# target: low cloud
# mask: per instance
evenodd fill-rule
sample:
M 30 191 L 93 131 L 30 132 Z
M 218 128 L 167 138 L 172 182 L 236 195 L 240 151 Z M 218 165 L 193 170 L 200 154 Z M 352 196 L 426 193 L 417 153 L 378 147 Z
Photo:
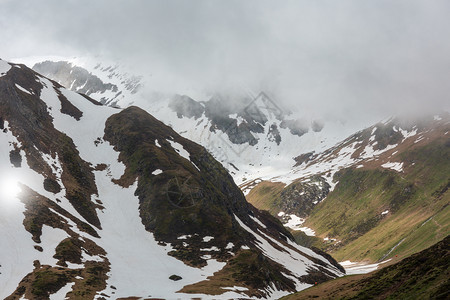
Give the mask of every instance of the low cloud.
M 440 109 L 449 104 L 450 86 L 447 81 L 450 76 L 450 1 L 356 1 L 120 1 L 116 0 L 86 1 L 17 1 L 5 0 L 0 3 L 2 36 L 0 43 L 0 56 L 6 59 L 25 56 L 46 55 L 76 56 L 81 55 L 101 55 L 109 59 L 123 61 L 133 66 L 137 72 L 159 77 L 160 89 L 176 92 L 185 91 L 187 87 L 214 92 L 228 93 L 241 88 L 268 92 L 285 107 L 319 118 L 338 118 L 350 120 L 373 120 L 400 113 L 415 113 Z

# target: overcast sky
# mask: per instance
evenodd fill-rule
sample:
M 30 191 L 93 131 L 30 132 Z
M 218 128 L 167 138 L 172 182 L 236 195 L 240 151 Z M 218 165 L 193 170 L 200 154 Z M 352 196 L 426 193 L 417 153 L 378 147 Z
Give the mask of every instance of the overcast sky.
M 59 55 L 63 56 L 98 55 L 127 61 L 141 72 L 149 72 L 166 80 L 165 88 L 173 88 L 175 92 L 183 86 L 210 90 L 225 91 L 244 86 L 256 91 L 265 90 L 286 105 L 324 117 L 335 115 L 351 118 L 377 118 L 404 111 L 416 112 L 444 106 L 450 102 L 450 1 L 376 0 L 334 1 L 224 1 L 150 1 L 86 0 L 74 1 L 48 0 L 34 1 L 0 0 L 0 57 L 4 59 L 40 55 Z

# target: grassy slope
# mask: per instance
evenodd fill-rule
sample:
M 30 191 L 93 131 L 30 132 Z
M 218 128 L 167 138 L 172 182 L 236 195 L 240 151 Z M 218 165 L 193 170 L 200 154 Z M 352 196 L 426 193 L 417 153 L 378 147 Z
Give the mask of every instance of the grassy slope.
M 269 260 L 265 259 L 264 256 L 252 250 L 239 250 L 236 256 L 232 258 L 226 266 L 209 277 L 205 280 L 201 282 L 185 286 L 179 292 L 190 293 L 201 293 L 211 295 L 219 295 L 223 293 L 223 286 L 244 286 L 251 289 L 248 294 L 264 297 L 264 293 L 260 290 L 271 284 L 271 282 L 281 282 L 284 280 L 279 275 L 280 267 Z M 291 284 L 289 287 L 290 290 L 295 291 L 295 285 Z
M 405 174 L 389 170 L 378 170 L 348 169 L 339 173 L 339 183 L 335 190 L 328 196 L 326 201 L 319 204 L 304 225 L 314 228 L 319 235 L 334 237 L 342 241 L 343 246 L 332 253 L 338 260 L 351 258 L 355 260 L 369 259 L 373 261 L 398 255 L 409 255 L 428 247 L 445 237 L 449 231 L 450 217 L 448 204 L 450 197 L 447 189 L 450 181 L 450 149 L 443 138 L 423 147 L 402 153 L 402 160 L 413 165 L 405 170 Z M 387 253 L 402 240 L 404 241 L 386 257 Z M 381 212 L 387 210 L 391 212 L 382 218 Z M 430 217 L 434 217 L 429 222 L 425 223 Z
M 267 210 L 273 215 L 277 215 L 279 212 L 280 199 L 280 195 L 285 186 L 285 184 L 277 182 L 272 182 L 264 181 L 259 184 L 256 188 L 252 189 L 246 197 L 247 201 L 259 209 Z
M 330 281 L 289 296 L 281 299 L 309 299 L 313 298 L 328 299 L 448 299 L 450 296 L 450 272 L 449 263 L 450 237 L 448 237 L 430 248 L 406 258 L 398 263 L 394 264 L 372 273 L 363 275 L 347 276 Z
M 441 137 L 421 147 L 416 146 L 404 151 L 398 156 L 404 163 L 404 172 L 400 173 L 389 169 L 377 168 L 346 169 L 337 173 L 339 182 L 334 191 L 330 193 L 326 199 L 314 208 L 304 225 L 314 229 L 320 238 L 328 237 L 343 241 L 339 244 L 326 245 L 318 239 L 312 240 L 300 234 L 296 239 L 301 243 L 327 249 L 338 261 L 346 259 L 375 261 L 399 255 L 403 257 L 425 249 L 445 237 L 449 232 L 450 217 L 448 204 L 450 200 L 448 189 L 450 181 L 450 146 L 447 138 Z M 248 201 L 260 209 L 268 209 L 274 216 L 279 212 L 278 207 L 283 184 L 279 183 L 263 182 L 251 191 L 247 197 Z M 389 209 L 387 216 L 380 214 Z
M 219 294 L 225 292 L 221 287 L 238 285 L 248 287 L 247 294 L 261 296 L 265 293 L 263 289 L 273 282 L 280 290 L 295 291 L 295 286 L 292 280 L 282 275 L 286 270 L 280 265 L 264 257 L 260 250 L 253 246 L 253 237 L 237 223 L 235 216 L 255 231 L 257 224 L 249 218 L 253 215 L 258 218 L 270 234 L 281 241 L 290 235 L 280 222 L 268 213 L 259 212 L 250 205 L 225 169 L 202 147 L 178 135 L 172 129 L 137 107 L 130 107 L 110 117 L 106 122 L 105 137 L 120 153 L 119 159 L 124 162 L 127 168 L 119 183 L 125 185 L 132 183 L 139 177 L 136 193 L 140 201 L 140 214 L 146 230 L 151 231 L 157 241 L 171 243 L 173 250 L 169 254 L 191 266 L 202 267 L 206 265 L 204 254 L 227 264 L 223 272 L 218 272 L 207 280 L 186 287 L 183 291 L 190 293 L 208 293 Z M 190 161 L 182 157 L 174 150 L 169 141 L 180 143 L 189 154 Z M 243 253 L 240 249 L 242 245 L 248 245 L 252 249 Z M 201 249 L 216 246 L 221 251 L 209 251 Z M 214 236 L 213 240 L 207 242 L 203 241 L 203 236 Z M 154 175 L 153 171 L 159 169 L 163 170 L 162 174 Z M 182 235 L 190 235 L 183 241 L 177 238 Z M 230 242 L 234 244 L 233 249 L 227 249 Z M 235 257 L 233 253 L 241 252 Z

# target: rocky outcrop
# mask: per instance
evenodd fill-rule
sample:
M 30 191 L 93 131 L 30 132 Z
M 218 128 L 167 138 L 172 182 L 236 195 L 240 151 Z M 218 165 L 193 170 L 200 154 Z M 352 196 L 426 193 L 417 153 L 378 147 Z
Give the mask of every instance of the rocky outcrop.
M 118 88 L 116 85 L 109 83 L 104 83 L 102 80 L 85 69 L 77 66 L 74 66 L 70 63 L 66 61 L 60 61 L 56 62 L 50 61 L 46 61 L 35 64 L 32 69 L 45 76 L 56 79 L 61 85 L 69 88 L 74 91 L 88 95 L 95 93 L 100 93 L 108 91 L 118 92 Z
M 21 67 L 12 67 L 7 76 L 0 77 L 0 115 L 3 120 L 8 122 L 10 129 L 22 145 L 16 149 L 23 151 L 31 168 L 51 180 L 56 180 L 56 175 L 52 169 L 43 159 L 42 153 L 52 156 L 59 155 L 63 171 L 61 179 L 65 187 L 67 199 L 71 202 L 77 211 L 93 225 L 100 228 L 100 223 L 97 216 L 96 205 L 91 200 L 91 195 L 97 193 L 97 188 L 95 184 L 91 166 L 79 156 L 79 153 L 71 138 L 55 129 L 46 104 L 40 98 L 42 86 L 39 80 L 39 75 L 22 65 Z M 57 94 L 62 104 L 61 112 L 67 114 L 78 110 L 61 94 Z M 13 158 L 17 165 L 18 158 L 16 153 Z M 22 91 L 27 89 L 29 93 Z M 70 107 L 74 109 L 64 109 Z
M 279 202 L 280 210 L 288 214 L 294 214 L 302 218 L 306 218 L 311 212 L 316 204 L 322 201 L 328 194 L 330 190 L 330 186 L 324 178 L 319 176 L 314 176 L 308 181 L 295 182 L 287 186 L 280 194 L 281 201 Z
M 199 234 L 215 236 L 215 241 L 223 247 L 230 241 L 238 245 L 242 243 L 239 239 L 245 235 L 237 225 L 233 215 L 237 216 L 246 223 L 251 223 L 249 216 L 253 214 L 254 210 L 234 183 L 231 176 L 227 172 L 204 148 L 180 136 L 170 128 L 141 109 L 136 107 L 130 107 L 109 118 L 106 124 L 104 139 L 114 145 L 116 150 L 121 152 L 120 159 L 127 165 L 127 169 L 120 182 L 125 185 L 132 183 L 139 177 L 137 193 L 141 202 L 141 217 L 146 228 L 155 233 L 156 238 L 166 242 L 178 244 L 177 236 Z M 189 158 L 183 157 L 171 146 L 175 143 L 182 146 L 189 154 Z M 164 170 L 162 174 L 156 176 L 152 173 L 157 169 Z M 287 236 L 291 236 L 286 232 L 282 231 Z
M 200 104 L 200 103 L 187 96 L 176 96 L 170 101 L 169 106 L 173 111 L 177 113 L 178 118 L 184 117 L 197 119 L 205 112 L 205 116 L 211 123 L 209 130 L 215 132 L 218 130 L 226 134 L 230 141 L 235 144 L 243 144 L 247 143 L 253 146 L 258 143 L 258 139 L 255 134 L 262 133 L 266 133 L 268 140 L 280 146 L 281 140 L 281 136 L 279 128 L 288 129 L 292 135 L 302 136 L 309 131 L 309 126 L 300 120 L 292 120 L 285 117 L 281 109 L 276 106 L 274 102 L 270 100 L 266 94 L 262 93 L 254 99 L 244 97 L 239 101 L 219 95 L 215 95 L 209 100 Z M 324 125 L 316 121 L 311 124 L 311 128 L 316 132 L 320 132 Z M 270 124 L 267 122 L 271 120 Z
M 141 77 L 129 75 L 126 73 L 121 73 L 117 71 L 117 67 L 104 67 L 99 64 L 89 71 L 68 61 L 45 61 L 34 64 L 33 68 L 34 70 L 55 81 L 73 91 L 90 96 L 95 95 L 98 100 L 103 104 L 114 106 L 122 99 L 127 96 L 137 93 L 141 87 Z
M 263 257 L 255 237 L 242 227 L 238 220 L 254 231 L 274 238 L 280 247 L 285 247 L 293 237 L 282 225 L 279 221 L 266 212 L 262 212 L 250 205 L 225 169 L 202 147 L 176 134 L 172 129 L 137 107 L 130 107 L 107 119 L 104 139 L 112 144 L 120 154 L 119 158 L 124 162 L 127 168 L 119 183 L 126 186 L 134 182 L 138 177 L 138 187 L 136 191 L 140 201 L 140 214 L 145 228 L 154 233 L 157 240 L 173 245 L 174 250 L 169 254 L 193 266 L 203 266 L 207 263 L 203 257 L 207 254 L 221 261 L 227 261 L 234 278 L 238 278 L 245 273 L 252 295 L 265 296 L 256 289 L 264 287 L 267 282 L 273 281 L 277 288 L 290 290 L 293 286 L 291 280 L 279 275 L 290 271 Z M 320 281 L 328 279 L 334 275 L 321 267 L 327 265 L 323 261 L 307 256 L 320 266 L 315 269 L 321 276 Z M 248 249 L 248 259 L 242 260 L 242 256 L 232 257 L 228 251 L 224 251 L 230 242 L 234 245 L 232 250 L 241 253 L 239 249 L 243 246 Z M 219 250 L 214 252 L 204 252 L 204 242 L 199 236 L 211 235 L 215 238 L 207 244 Z M 257 267 L 258 273 L 249 274 L 248 270 Z M 155 175 L 154 170 L 163 170 L 161 174 Z M 183 150 L 187 152 L 182 156 L 178 155 Z M 240 261 L 237 266 L 231 267 L 236 261 Z M 182 240 L 178 239 L 179 236 L 187 237 Z M 256 218 L 261 223 L 254 223 Z M 196 290 L 192 287 L 186 291 Z
M 170 108 L 177 113 L 178 118 L 182 118 L 184 117 L 197 119 L 201 117 L 205 110 L 205 108 L 199 103 L 187 96 L 183 95 L 176 95 L 169 103 Z
M 240 294 L 251 297 L 270 297 L 274 291 L 294 291 L 299 284 L 308 280 L 305 275 L 312 274 L 322 282 L 343 274 L 330 258 L 294 244 L 292 236 L 277 219 L 249 204 L 224 167 L 201 146 L 184 138 L 140 108 L 132 107 L 122 110 L 102 106 L 88 97 L 67 91 L 60 85 L 23 66 L 12 65 L 0 78 L 0 104 L 1 148 L 7 150 L 0 158 L 2 168 L 20 169 L 18 183 L 21 193 L 12 196 L 15 219 L 1 217 L 13 223 L 18 234 L 8 232 L 9 227 L 2 224 L 0 239 L 8 257 L 8 269 L 19 269 L 12 282 L 18 286 L 8 286 L 8 292 L 0 291 L 0 295 L 12 298 L 45 299 L 64 287 L 71 290 L 66 296 L 78 299 L 90 299 L 116 296 L 116 287 L 106 283 L 116 280 L 118 284 L 127 286 L 128 276 L 144 277 L 148 275 L 163 286 L 182 283 L 189 274 L 196 274 L 198 281 L 184 292 L 209 294 L 211 288 L 221 295 L 227 287 L 242 286 L 247 289 Z M 11 258 L 22 253 L 26 262 L 16 265 Z M 148 274 L 149 266 L 165 273 L 161 280 L 160 274 Z M 164 290 L 160 295 L 174 297 L 177 290 Z M 125 288 L 126 296 L 134 296 L 134 290 Z M 204 274 L 209 274 L 211 280 L 201 281 Z M 24 239 L 23 247 L 18 247 L 16 241 Z M 127 269 L 129 263 L 134 264 L 133 268 Z M 2 197 L 0 205 L 6 205 Z

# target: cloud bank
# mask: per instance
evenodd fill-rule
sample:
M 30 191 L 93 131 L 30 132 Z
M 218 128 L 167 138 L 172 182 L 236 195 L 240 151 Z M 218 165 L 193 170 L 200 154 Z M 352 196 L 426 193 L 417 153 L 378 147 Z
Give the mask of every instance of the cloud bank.
M 152 74 L 163 79 L 163 88 L 175 92 L 188 86 L 209 91 L 227 92 L 240 87 L 266 91 L 286 107 L 324 118 L 375 119 L 403 112 L 415 113 L 448 107 L 450 91 L 450 17 L 450 1 L 381 0 L 373 1 L 218 1 L 211 0 L 189 1 L 121 1 L 117 0 L 79 1 L 22 1 L 4 0 L 0 2 L 1 25 L 0 56 L 5 59 L 16 57 L 43 55 L 77 56 L 82 55 L 99 55 L 131 64 L 139 73 Z

